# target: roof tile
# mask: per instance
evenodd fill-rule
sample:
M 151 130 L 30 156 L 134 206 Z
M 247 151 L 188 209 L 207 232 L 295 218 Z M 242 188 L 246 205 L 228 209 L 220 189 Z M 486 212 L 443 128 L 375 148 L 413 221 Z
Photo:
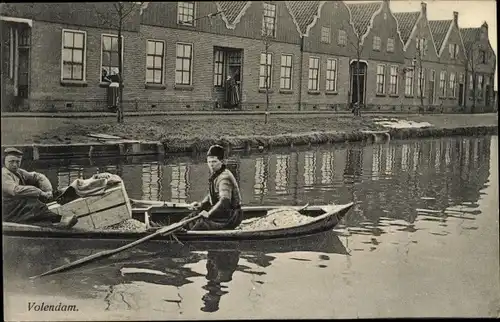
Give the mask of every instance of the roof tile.
M 420 16 L 420 11 L 416 11 L 418 12 L 400 12 L 394 13 L 394 15 L 398 23 L 398 27 L 404 44 L 406 44 L 417 21 Z
M 248 2 L 249 1 L 218 1 L 217 3 L 224 12 L 223 14 L 226 18 L 227 19 L 229 24 L 233 24 L 240 13 Z
M 481 28 L 460 28 L 460 30 L 465 48 L 467 52 L 469 51 L 471 47 L 474 43 L 480 36 Z
M 288 6 L 290 9 L 292 15 L 295 19 L 301 32 L 301 33 L 305 34 L 308 26 L 314 21 L 314 17 L 317 15 L 319 7 L 320 1 L 286 1 Z
M 374 13 L 379 9 L 383 2 L 374 2 L 370 3 L 345 3 L 349 9 L 351 13 L 353 23 L 359 36 L 363 36 L 367 31 Z
M 429 20 L 429 25 L 436 47 L 437 51 L 440 52 L 442 46 L 447 33 L 453 20 Z

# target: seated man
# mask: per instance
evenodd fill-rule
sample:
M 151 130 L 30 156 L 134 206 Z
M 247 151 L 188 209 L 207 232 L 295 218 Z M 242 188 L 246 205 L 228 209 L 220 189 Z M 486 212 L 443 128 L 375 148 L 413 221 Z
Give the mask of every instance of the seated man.
M 64 227 L 68 228 L 74 226 L 78 220 L 76 216 L 67 216 L 63 217 L 49 210 L 46 204 L 38 199 L 41 198 L 47 200 L 52 197 L 52 186 L 47 177 L 42 174 L 35 172 L 29 172 L 20 168 L 23 153 L 19 150 L 14 148 L 7 148 L 4 152 L 4 165 L 2 168 L 2 202 L 3 206 L 2 217 L 3 221 L 10 222 L 28 224 L 38 224 L 42 225 L 53 224 L 60 227 Z
M 205 217 L 186 225 L 189 230 L 213 230 L 234 229 L 242 222 L 241 197 L 237 181 L 232 173 L 228 170 L 223 162 L 224 156 L 224 150 L 220 145 L 215 145 L 209 148 L 207 155 L 207 162 L 211 175 L 209 179 L 209 193 L 201 203 L 195 202 L 191 205 L 196 211 L 187 218 L 195 216 L 200 212 Z

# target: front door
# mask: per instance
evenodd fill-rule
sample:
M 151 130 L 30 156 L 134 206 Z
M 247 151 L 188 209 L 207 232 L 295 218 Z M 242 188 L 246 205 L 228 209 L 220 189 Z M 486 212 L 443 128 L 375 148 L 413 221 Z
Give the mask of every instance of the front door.
M 242 79 L 241 75 L 242 71 L 242 50 L 240 49 L 218 47 L 214 47 L 214 65 L 213 74 L 214 98 L 217 103 L 217 107 L 222 108 L 237 108 L 241 106 L 242 83 Z
M 358 102 L 360 102 L 360 104 L 364 104 L 365 100 L 366 68 L 366 63 L 362 62 L 359 62 L 359 70 L 358 70 L 356 61 L 351 63 L 350 71 L 351 79 L 351 104 Z M 358 96 L 358 83 L 359 85 L 359 99 Z
M 460 74 L 459 83 L 459 106 L 464 106 L 464 94 L 465 89 L 464 80 L 464 74 Z
M 490 106 L 491 100 L 491 85 L 486 85 L 486 89 L 485 96 L 486 94 L 485 101 L 485 106 L 488 107 Z

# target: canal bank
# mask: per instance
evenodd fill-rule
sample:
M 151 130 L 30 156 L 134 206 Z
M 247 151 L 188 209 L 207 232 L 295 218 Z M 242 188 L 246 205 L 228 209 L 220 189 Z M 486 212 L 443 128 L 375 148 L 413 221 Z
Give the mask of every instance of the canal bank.
M 497 114 L 455 115 L 365 115 L 359 118 L 348 116 L 311 114 L 313 115 L 273 115 L 266 124 L 261 115 L 237 116 L 217 115 L 209 116 L 183 115 L 160 119 L 157 117 L 143 116 L 127 119 L 125 124 L 106 123 L 94 118 L 70 118 L 62 121 L 50 118 L 2 118 L 2 148 L 15 147 L 23 151 L 27 159 L 79 158 L 86 157 L 92 158 L 116 156 L 160 155 L 167 153 L 197 152 L 205 151 L 213 144 L 221 144 L 229 150 L 237 150 L 270 149 L 274 147 L 324 144 L 362 141 L 375 142 L 384 142 L 391 139 L 403 139 L 421 137 L 436 137 L 462 135 L 467 136 L 493 134 L 498 132 Z M 428 123 L 429 127 L 423 128 L 385 128 L 378 122 L 382 119 L 391 119 L 401 121 L 419 123 Z

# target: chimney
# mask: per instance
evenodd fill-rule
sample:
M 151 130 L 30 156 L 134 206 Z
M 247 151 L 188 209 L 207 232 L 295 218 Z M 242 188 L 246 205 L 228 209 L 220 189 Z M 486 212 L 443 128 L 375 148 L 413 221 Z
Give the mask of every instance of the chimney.
M 425 2 L 421 2 L 421 11 L 423 15 L 423 16 L 427 18 L 427 7 Z
M 460 14 L 456 11 L 454 11 L 453 14 L 453 19 L 456 26 L 458 26 L 458 14 Z
M 487 31 L 488 29 L 488 25 L 486 21 L 484 21 L 482 25 L 482 27 L 486 29 Z

